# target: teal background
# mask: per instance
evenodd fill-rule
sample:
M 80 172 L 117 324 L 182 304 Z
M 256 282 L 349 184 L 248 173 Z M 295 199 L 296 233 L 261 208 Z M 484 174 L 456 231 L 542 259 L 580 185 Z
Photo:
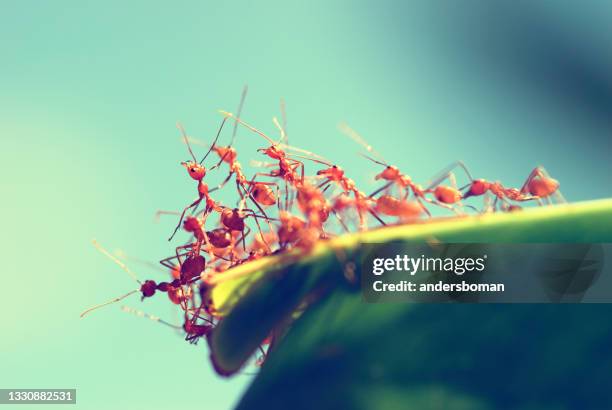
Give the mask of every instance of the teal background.
M 2 257 L 0 388 L 78 388 L 78 408 L 230 408 L 253 377 L 245 374 L 229 380 L 218 378 L 209 366 L 205 344 L 190 346 L 168 328 L 122 312 L 116 304 L 80 321 L 78 314 L 86 307 L 124 293 L 136 287 L 129 277 L 90 246 L 93 236 L 104 245 L 153 262 L 171 253 L 174 246 L 165 241 L 176 219 L 152 220 L 157 209 L 178 209 L 194 197 L 194 186 L 178 163 L 188 157 L 174 124 L 182 120 L 190 134 L 209 141 L 220 122 L 216 109 L 235 110 L 243 83 L 251 86 L 243 117 L 273 135 L 272 116 L 279 114 L 278 98 L 287 99 L 290 143 L 319 153 L 341 164 L 368 191 L 377 167 L 354 154 L 359 148 L 335 130 L 338 121 L 345 120 L 364 135 L 388 160 L 422 182 L 455 159 L 464 159 L 475 175 L 519 185 L 535 165 L 542 164 L 561 182 L 561 190 L 570 201 L 610 196 L 612 109 L 612 4 L 605 2 L 470 2 L 267 2 L 24 1 L 4 3 L 0 21 L 0 137 Z M 172 321 L 179 318 L 163 299 L 140 302 L 136 296 L 124 303 Z M 240 130 L 238 146 L 242 163 L 262 157 L 254 151 L 264 140 Z M 162 274 L 132 260 L 129 264 L 143 278 L 163 278 Z

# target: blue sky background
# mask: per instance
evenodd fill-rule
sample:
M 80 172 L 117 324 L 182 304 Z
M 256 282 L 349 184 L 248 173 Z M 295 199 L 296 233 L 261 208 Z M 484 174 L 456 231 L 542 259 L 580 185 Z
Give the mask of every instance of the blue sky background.
M 89 241 L 94 237 L 111 249 L 118 249 L 153 262 L 173 252 L 166 238 L 175 219 L 152 221 L 156 209 L 178 209 L 194 197 L 193 186 L 178 163 L 188 157 L 174 124 L 182 120 L 191 135 L 210 140 L 220 122 L 216 109 L 235 110 L 243 83 L 251 86 L 243 117 L 271 134 L 280 97 L 287 99 L 290 143 L 322 154 L 341 164 L 366 190 L 373 188 L 374 166 L 355 154 L 358 147 L 335 130 L 342 119 L 361 132 L 387 159 L 421 182 L 454 160 L 463 158 L 475 175 L 519 186 L 532 168 L 541 163 L 560 181 L 563 192 L 570 201 L 612 196 L 610 151 L 612 126 L 612 6 L 609 2 L 525 1 L 490 4 L 486 1 L 452 2 L 271 2 L 126 2 L 26 1 L 5 3 L 0 20 L 0 154 L 2 205 L 2 268 L 0 388 L 78 388 L 78 409 L 190 407 L 229 409 L 249 383 L 250 375 L 221 380 L 210 368 L 205 345 L 191 346 L 165 327 L 124 313 L 115 305 L 80 321 L 77 314 L 84 308 L 135 288 L 129 277 L 93 249 Z M 139 302 L 137 296 L 125 303 L 171 320 L 177 318 L 164 300 Z M 261 158 L 254 150 L 263 142 L 241 130 L 238 143 L 242 163 Z M 162 278 L 155 270 L 132 263 L 142 277 Z

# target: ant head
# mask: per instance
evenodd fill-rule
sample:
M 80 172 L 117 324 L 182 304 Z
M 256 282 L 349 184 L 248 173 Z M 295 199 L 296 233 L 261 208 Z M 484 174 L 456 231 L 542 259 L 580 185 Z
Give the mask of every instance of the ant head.
M 342 168 L 336 165 L 333 165 L 329 167 L 324 169 L 317 172 L 317 175 L 322 175 L 327 177 L 335 181 L 338 181 L 344 178 L 344 172 Z
M 201 229 L 201 223 L 197 217 L 191 216 L 187 216 L 184 221 L 183 224 L 183 228 L 188 232 L 193 232 L 197 231 Z
M 142 294 L 142 298 L 145 298 L 153 296 L 155 294 L 157 286 L 156 282 L 152 280 L 146 280 L 141 286 L 140 290 Z
M 398 168 L 394 166 L 388 165 L 386 167 L 380 174 L 376 175 L 375 180 L 382 179 L 389 181 L 398 179 L 400 177 L 400 173 Z
M 206 174 L 206 169 L 204 166 L 193 161 L 189 161 L 187 162 L 182 162 L 181 165 L 185 167 L 189 174 L 191 178 L 195 180 L 200 181 L 203 179 Z
M 258 151 L 263 153 L 273 159 L 278 160 L 285 158 L 285 152 L 279 148 L 278 147 L 277 145 L 271 145 L 270 147 L 263 149 L 259 149 Z

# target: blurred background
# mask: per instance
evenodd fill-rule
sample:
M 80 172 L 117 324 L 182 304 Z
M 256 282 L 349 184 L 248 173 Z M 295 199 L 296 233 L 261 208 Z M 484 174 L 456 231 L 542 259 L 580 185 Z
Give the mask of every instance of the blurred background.
M 289 142 L 337 161 L 367 191 L 375 187 L 372 179 L 377 167 L 355 154 L 360 148 L 337 131 L 336 124 L 343 119 L 370 141 L 386 160 L 423 182 L 457 158 L 466 161 L 474 175 L 519 186 L 533 167 L 541 163 L 561 184 L 562 191 L 570 202 L 611 196 L 612 74 L 612 3 L 604 1 L 445 2 L 412 1 L 350 2 L 157 2 L 108 0 L 104 2 L 70 1 L 26 1 L 5 3 L 0 18 L 0 124 L 2 296 L 0 300 L 0 388 L 78 388 L 78 409 L 133 408 L 162 409 L 187 405 L 222 410 L 235 404 L 253 376 L 246 374 L 227 380 L 214 375 L 204 342 L 192 347 L 169 328 L 121 311 L 118 303 L 81 320 L 78 315 L 86 307 L 133 290 L 135 282 L 90 245 L 95 236 L 104 246 L 153 263 L 172 253 L 175 244 L 166 241 L 177 219 L 170 217 L 154 222 L 157 209 L 177 210 L 195 197 L 194 185 L 178 162 L 189 159 L 174 122 L 182 121 L 190 135 L 210 142 L 221 120 L 217 109 L 235 110 L 244 83 L 250 87 L 243 115 L 246 120 L 276 136 L 271 117 L 279 115 L 279 98 L 287 100 Z M 140 302 L 136 296 L 124 303 L 178 324 L 178 317 L 163 299 Z M 237 142 L 241 163 L 264 158 L 253 150 L 265 144 L 259 138 L 240 129 Z M 163 274 L 133 260 L 128 263 L 143 278 L 163 279 Z

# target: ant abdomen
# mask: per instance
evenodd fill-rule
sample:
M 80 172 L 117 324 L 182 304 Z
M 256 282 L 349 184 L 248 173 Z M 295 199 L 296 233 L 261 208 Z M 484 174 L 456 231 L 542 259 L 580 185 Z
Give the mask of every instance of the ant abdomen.
M 251 192 L 254 198 L 258 203 L 262 205 L 269 206 L 276 204 L 276 197 L 273 190 L 268 186 L 264 184 L 259 183 L 255 183 L 252 187 Z
M 222 211 L 221 218 L 222 223 L 228 228 L 235 231 L 244 231 L 245 227 L 244 218 L 240 213 L 239 209 L 231 209 L 227 208 Z
M 556 192 L 560 185 L 558 181 L 552 178 L 541 177 L 539 176 L 534 178 L 529 182 L 528 186 L 529 194 L 543 198 L 544 198 L 549 196 Z
M 438 201 L 447 204 L 454 204 L 460 201 L 462 197 L 461 192 L 454 188 L 449 186 L 440 185 L 434 189 L 434 195 Z
M 200 275 L 204 270 L 206 265 L 206 261 L 204 257 L 200 255 L 188 257 L 182 264 L 181 267 L 181 282 L 186 283 L 190 281 L 194 278 Z
M 207 236 L 209 241 L 214 247 L 219 248 L 225 248 L 231 245 L 232 241 L 232 236 L 230 232 L 226 229 L 222 228 L 218 228 L 207 232 Z

